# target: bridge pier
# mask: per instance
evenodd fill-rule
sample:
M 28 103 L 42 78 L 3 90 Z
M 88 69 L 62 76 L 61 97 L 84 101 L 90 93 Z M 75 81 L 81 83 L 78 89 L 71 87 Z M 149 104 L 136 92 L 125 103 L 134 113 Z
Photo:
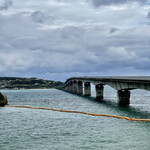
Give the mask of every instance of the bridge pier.
M 68 92 L 71 92 L 71 87 L 69 82 L 68 87 Z
M 69 84 L 69 92 L 71 92 L 72 94 L 73 90 L 73 83 L 71 81 Z
M 128 90 L 118 90 L 117 93 L 118 97 L 118 101 L 119 105 L 124 106 L 126 106 L 130 104 L 130 91 Z
M 68 83 L 65 90 L 68 91 L 69 91 L 69 85 Z
M 82 81 L 79 81 L 77 84 L 77 94 L 79 95 L 83 95 L 83 85 Z
M 65 91 L 67 91 L 67 85 L 65 88 Z
M 85 82 L 84 85 L 84 96 L 91 96 L 91 86 L 90 82 Z
M 95 86 L 96 96 L 97 101 L 98 100 L 102 100 L 103 99 L 104 87 L 102 84 L 99 84 Z
M 73 88 L 72 92 L 75 94 L 77 94 L 77 82 L 75 80 L 73 83 Z

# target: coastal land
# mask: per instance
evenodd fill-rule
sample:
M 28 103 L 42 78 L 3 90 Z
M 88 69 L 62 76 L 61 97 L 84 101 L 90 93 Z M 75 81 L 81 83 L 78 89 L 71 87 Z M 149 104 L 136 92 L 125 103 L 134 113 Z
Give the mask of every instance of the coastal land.
M 21 89 L 43 89 L 56 88 L 60 86 L 61 84 L 62 86 L 62 82 L 58 81 L 55 81 L 43 79 L 33 78 L 35 77 L 31 78 L 27 78 L 13 77 L 0 77 L 0 89 L 15 89 L 13 90 Z

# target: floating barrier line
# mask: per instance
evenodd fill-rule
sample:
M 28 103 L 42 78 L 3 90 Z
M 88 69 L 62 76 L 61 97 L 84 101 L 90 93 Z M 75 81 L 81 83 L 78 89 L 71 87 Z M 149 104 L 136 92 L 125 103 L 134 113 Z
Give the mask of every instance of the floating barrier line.
M 127 117 L 113 115 L 101 114 L 97 114 L 84 112 L 76 111 L 63 110 L 59 109 L 48 108 L 36 107 L 22 106 L 6 106 L 8 107 L 23 108 L 34 109 L 49 110 L 62 112 L 73 113 L 85 114 L 86 115 L 96 116 L 111 117 L 119 119 L 125 119 L 131 121 L 145 121 L 150 122 L 150 119 L 135 119 Z

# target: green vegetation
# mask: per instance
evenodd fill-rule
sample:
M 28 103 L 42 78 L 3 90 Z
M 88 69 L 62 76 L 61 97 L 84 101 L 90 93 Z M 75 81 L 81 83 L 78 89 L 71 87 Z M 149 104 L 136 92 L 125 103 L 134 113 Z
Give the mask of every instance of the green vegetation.
M 25 78 L 9 77 L 0 77 L 0 89 L 38 89 L 51 88 L 55 88 L 63 84 L 62 83 L 62 82 L 57 81 L 59 82 L 57 82 L 49 80 L 46 80 L 34 78 Z

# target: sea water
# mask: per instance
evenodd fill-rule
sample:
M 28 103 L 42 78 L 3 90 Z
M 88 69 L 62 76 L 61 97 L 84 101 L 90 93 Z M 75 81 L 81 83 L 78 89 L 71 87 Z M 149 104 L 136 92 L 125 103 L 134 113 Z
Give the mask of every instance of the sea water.
M 0 150 L 150 150 L 150 122 L 134 122 L 122 119 L 110 118 L 106 117 L 90 116 L 82 114 L 59 112 L 48 110 L 40 110 L 21 108 L 11 108 L 6 106 L 0 108 Z M 87 97 L 79 96 L 55 89 L 37 90 L 2 90 L 0 91 L 8 97 L 9 105 L 27 106 L 36 107 L 42 107 L 59 109 L 80 111 L 92 113 L 107 114 L 112 115 L 125 116 L 133 118 L 150 118 L 150 92 L 148 91 L 138 90 L 132 91 L 131 98 L 131 102 L 130 106 L 125 108 L 117 105 L 117 98 L 116 91 L 106 87 L 104 95 L 105 96 L 104 101 L 97 101 L 94 97 L 94 91 L 92 91 L 92 97 Z

